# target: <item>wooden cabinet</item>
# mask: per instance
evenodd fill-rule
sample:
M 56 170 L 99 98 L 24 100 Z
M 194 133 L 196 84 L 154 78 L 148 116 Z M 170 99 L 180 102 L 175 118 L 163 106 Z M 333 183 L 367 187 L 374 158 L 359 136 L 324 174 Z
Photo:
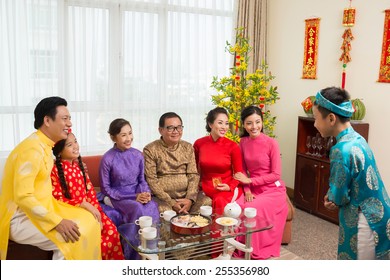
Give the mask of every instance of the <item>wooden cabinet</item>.
M 338 224 L 338 211 L 329 211 L 323 204 L 324 197 L 329 189 L 329 185 L 330 165 L 328 155 L 325 147 L 321 151 L 321 157 L 312 155 L 313 153 L 313 148 L 305 146 L 308 137 L 312 138 L 316 136 L 318 132 L 314 125 L 314 119 L 309 117 L 298 117 L 298 124 L 296 163 L 294 193 L 294 202 L 295 206 L 301 209 L 325 219 L 337 224 Z M 368 136 L 369 124 L 362 122 L 352 122 L 351 123 L 354 129 L 359 133 L 368 141 Z

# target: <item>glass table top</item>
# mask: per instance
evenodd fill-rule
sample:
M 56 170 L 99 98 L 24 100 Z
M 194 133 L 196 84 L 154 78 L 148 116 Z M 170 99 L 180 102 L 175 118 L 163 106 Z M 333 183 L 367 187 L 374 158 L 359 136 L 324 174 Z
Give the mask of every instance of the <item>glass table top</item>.
M 158 254 L 167 252 L 171 252 L 185 248 L 197 247 L 202 246 L 209 247 L 214 243 L 228 239 L 235 238 L 241 235 L 245 235 L 270 229 L 273 225 L 268 221 L 258 217 L 250 218 L 245 217 L 242 213 L 236 220 L 235 225 L 221 225 L 222 218 L 222 224 L 226 223 L 226 216 L 214 214 L 210 216 L 201 216 L 209 219 L 209 226 L 194 234 L 180 234 L 175 226 L 161 218 L 157 223 L 151 225 L 157 229 L 157 237 L 147 241 L 139 232 L 140 227 L 134 223 L 124 224 L 118 227 L 118 230 L 124 240 L 133 248 L 140 253 L 151 254 Z M 190 214 L 193 215 L 200 215 L 198 214 Z

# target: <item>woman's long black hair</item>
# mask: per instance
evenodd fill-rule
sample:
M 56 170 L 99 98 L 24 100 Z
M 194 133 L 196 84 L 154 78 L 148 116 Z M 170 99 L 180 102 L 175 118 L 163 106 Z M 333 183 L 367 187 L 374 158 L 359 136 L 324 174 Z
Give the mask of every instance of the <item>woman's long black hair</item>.
M 58 141 L 55 145 L 52 150 L 54 155 L 56 158 L 55 163 L 58 170 L 58 173 L 60 181 L 61 187 L 66 198 L 70 199 L 72 198 L 69 192 L 67 184 L 65 177 L 63 168 L 60 154 L 64 148 L 65 147 L 66 139 L 65 139 Z M 79 155 L 78 159 L 78 163 L 79 167 L 82 172 L 84 180 L 86 191 L 87 192 L 88 192 L 85 171 L 81 156 Z

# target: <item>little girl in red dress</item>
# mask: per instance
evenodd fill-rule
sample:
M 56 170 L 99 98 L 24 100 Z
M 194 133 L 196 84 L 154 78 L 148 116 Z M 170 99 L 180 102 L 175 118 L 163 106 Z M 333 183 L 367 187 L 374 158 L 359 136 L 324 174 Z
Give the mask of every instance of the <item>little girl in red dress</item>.
M 90 212 L 101 223 L 101 254 L 103 260 L 123 260 L 124 258 L 119 234 L 116 227 L 103 211 L 96 197 L 96 193 L 87 173 L 85 172 L 79 151 L 79 146 L 73 133 L 69 133 L 67 139 L 57 142 L 52 151 L 56 157 L 55 163 L 51 173 L 51 177 L 53 188 L 52 194 L 56 199 L 72 205 L 83 208 Z

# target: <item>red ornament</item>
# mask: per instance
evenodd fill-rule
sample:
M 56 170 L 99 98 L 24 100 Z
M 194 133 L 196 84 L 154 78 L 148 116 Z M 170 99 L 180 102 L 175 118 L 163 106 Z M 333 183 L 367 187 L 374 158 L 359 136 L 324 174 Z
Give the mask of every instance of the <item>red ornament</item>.
M 237 54 L 236 59 L 240 59 L 240 55 L 238 55 Z
M 308 97 L 304 100 L 301 103 L 301 104 L 303 108 L 306 113 L 312 113 L 311 109 L 312 109 L 313 104 L 313 100 L 316 98 L 314 96 L 310 96 Z
M 266 100 L 265 99 L 265 97 L 263 96 L 261 96 L 258 98 L 262 101 Z
M 260 104 L 259 106 L 262 110 L 263 109 L 265 105 L 264 104 Z
M 236 62 L 236 66 L 240 66 L 240 62 Z
M 236 81 L 237 80 L 240 80 L 240 76 L 235 76 Z
M 343 17 L 343 26 L 348 27 L 353 27 L 355 23 L 355 18 L 356 12 L 355 8 L 350 7 L 345 9 L 344 8 Z

